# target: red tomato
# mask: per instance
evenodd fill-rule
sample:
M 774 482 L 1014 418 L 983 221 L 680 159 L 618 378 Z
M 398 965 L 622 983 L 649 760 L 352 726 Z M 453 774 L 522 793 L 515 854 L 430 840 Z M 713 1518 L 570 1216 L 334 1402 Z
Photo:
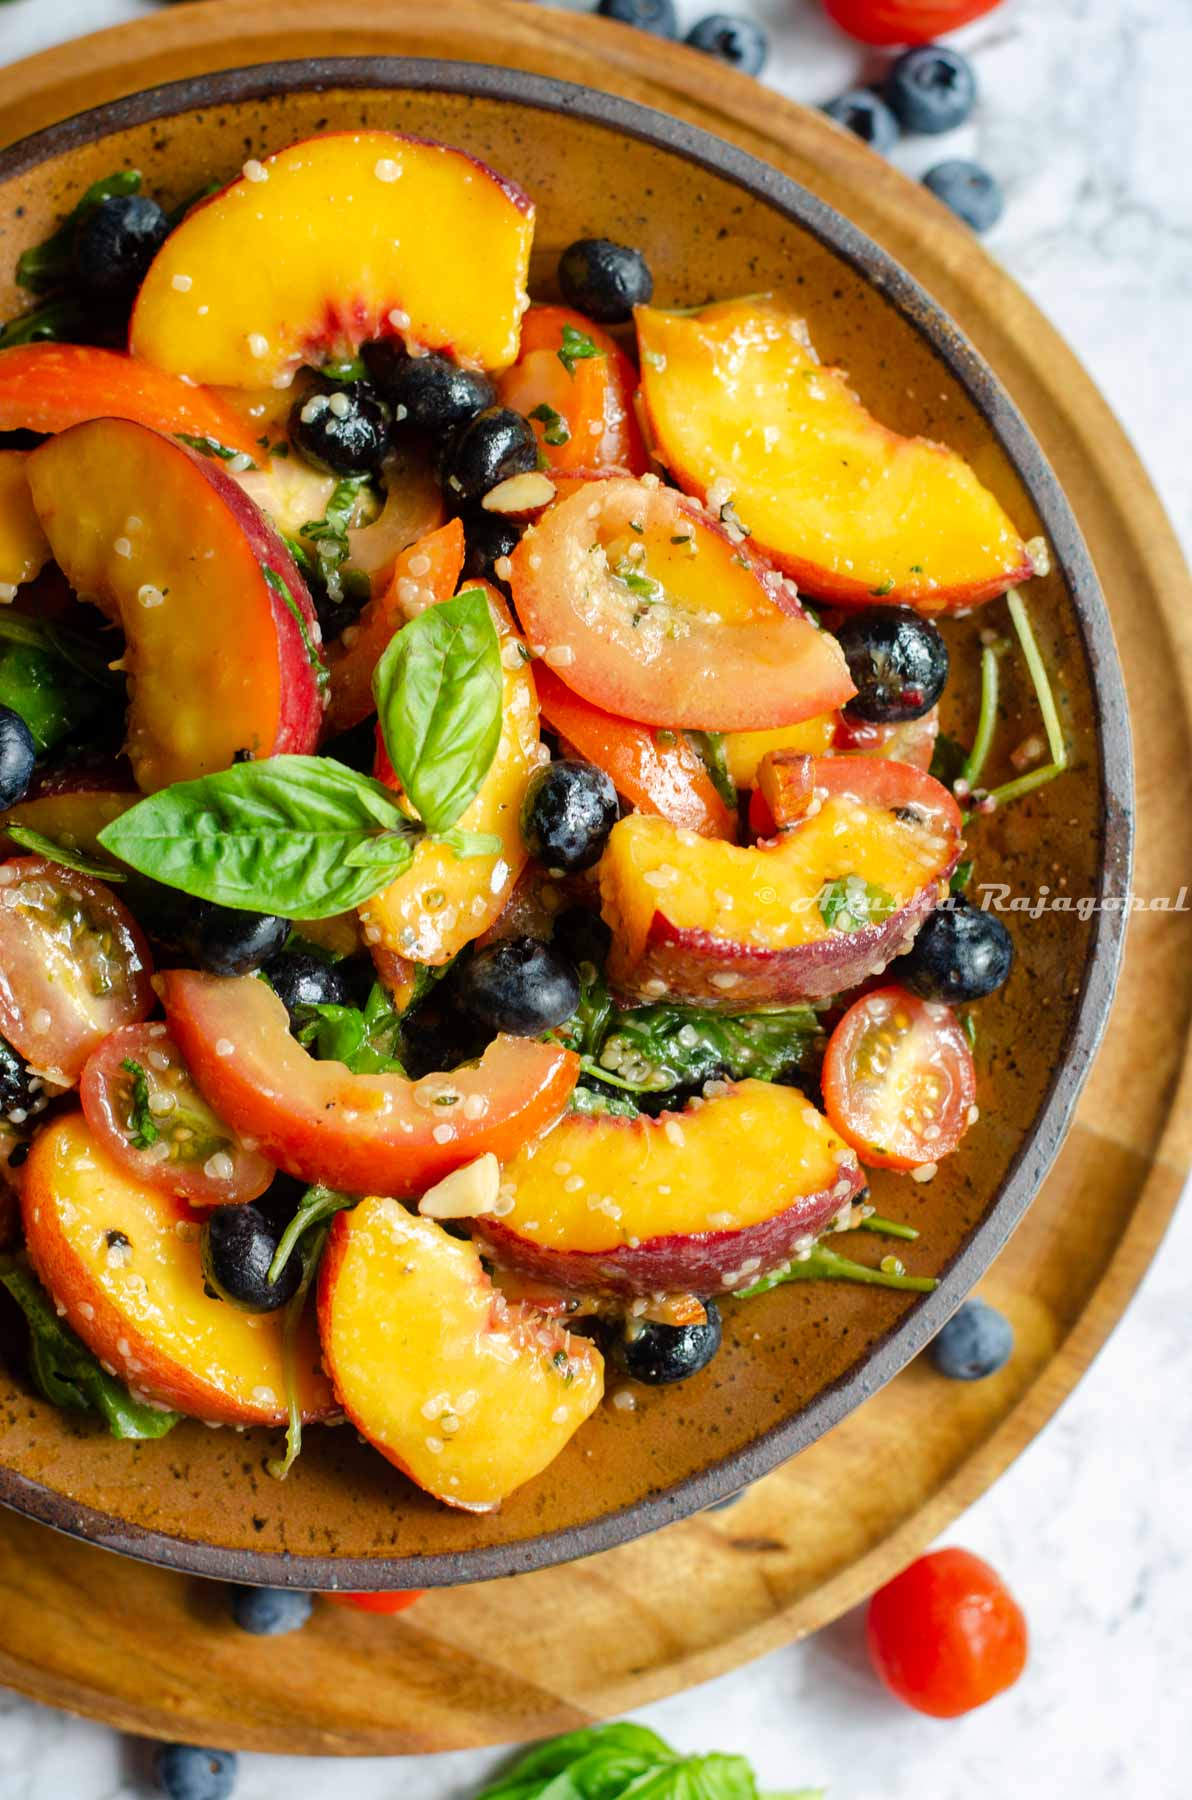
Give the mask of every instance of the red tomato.
M 832 20 L 851 36 L 868 45 L 911 45 L 932 42 L 942 33 L 954 30 L 987 14 L 999 4 L 1001 0 L 824 0 L 825 11 Z
M 163 1023 L 129 1026 L 109 1036 L 90 1057 L 81 1075 L 80 1097 L 88 1125 L 117 1162 L 139 1181 L 199 1206 L 248 1201 L 266 1191 L 276 1171 L 257 1151 L 247 1149 L 237 1134 L 224 1125 L 199 1094 L 186 1063 Z
M 939 727 L 938 708 L 933 707 L 923 718 L 887 725 L 879 725 L 849 720 L 843 713 L 838 716 L 832 746 L 834 754 L 859 755 L 893 760 L 926 770 L 930 768 Z
M 334 1604 L 373 1614 L 393 1615 L 407 1610 L 422 1596 L 425 1590 L 352 1593 L 324 1593 L 323 1598 Z
M 873 1595 L 867 1614 L 867 1644 L 877 1674 L 892 1693 L 910 1707 L 937 1718 L 956 1717 L 982 1705 L 1014 1685 L 1026 1666 L 1029 1632 L 1023 1613 L 995 1571 L 984 1560 L 962 1549 L 945 1548 L 923 1556 Z
M 969 1125 L 976 1092 L 975 1071 L 968 1043 L 956 1015 L 947 1005 L 924 1001 L 893 985 L 869 992 L 852 1005 L 831 1034 L 823 1066 L 822 1081 L 826 1113 L 831 1123 L 867 1166 L 907 1169 L 935 1162 L 955 1148 Z
M 154 1005 L 149 952 L 136 921 L 108 887 L 96 880 L 37 857 L 17 857 L 0 865 L 0 1032 L 37 1072 L 65 1086 L 74 1085 L 90 1053 L 114 1030 L 146 1017 Z
M 531 418 L 543 454 L 552 468 L 566 472 L 590 467 L 616 466 L 638 475 L 650 466 L 633 406 L 638 377 L 632 362 L 609 334 L 581 314 L 562 306 L 532 307 L 523 320 L 518 361 L 498 379 L 499 400 Z M 575 358 L 570 370 L 558 359 L 566 326 L 591 342 L 598 354 Z

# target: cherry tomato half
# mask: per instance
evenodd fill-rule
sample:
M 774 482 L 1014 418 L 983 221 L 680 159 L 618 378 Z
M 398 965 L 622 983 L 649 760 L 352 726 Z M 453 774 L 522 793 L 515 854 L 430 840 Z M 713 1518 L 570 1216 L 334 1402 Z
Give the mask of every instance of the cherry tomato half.
M 867 1643 L 875 1671 L 888 1689 L 908 1706 L 936 1718 L 956 1717 L 984 1704 L 1012 1686 L 1022 1674 L 1028 1654 L 1028 1631 L 1024 1614 L 996 1572 L 982 1559 L 962 1549 L 948 1548 L 925 1554 L 872 1596 L 867 1615 Z
M 277 1172 L 261 1154 L 249 1149 L 201 1097 L 182 1054 L 163 1023 L 129 1026 L 107 1037 L 88 1060 L 81 1077 L 80 1097 L 88 1125 L 116 1161 L 139 1181 L 200 1207 L 252 1200 L 266 1190 Z
M 848 34 L 868 45 L 922 44 L 931 42 L 942 33 L 954 30 L 993 11 L 1001 0 L 824 0 L 824 8 L 829 17 Z
M 138 925 L 112 891 L 100 882 L 37 857 L 19 857 L 0 864 L 0 1033 L 37 1072 L 67 1087 L 74 1084 L 91 1052 L 111 1031 L 146 1017 L 154 1004 L 149 953 Z
M 352 1593 L 327 1593 L 322 1597 L 334 1604 L 369 1613 L 391 1615 L 405 1611 L 421 1598 L 425 1590 Z
M 948 1006 L 921 1000 L 899 987 L 887 986 L 864 995 L 849 1008 L 829 1039 L 822 1075 L 825 1110 L 834 1127 L 867 1166 L 907 1169 L 931 1163 L 955 1149 L 970 1122 L 977 1089 L 971 1051 L 959 1021 Z

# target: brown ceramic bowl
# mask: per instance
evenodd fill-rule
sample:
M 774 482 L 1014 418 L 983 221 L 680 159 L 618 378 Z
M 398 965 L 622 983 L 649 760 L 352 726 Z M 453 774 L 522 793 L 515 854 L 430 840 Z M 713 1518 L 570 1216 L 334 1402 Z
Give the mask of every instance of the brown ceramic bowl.
M 833 1284 L 795 1285 L 726 1311 L 725 1349 L 707 1372 L 676 1389 L 644 1391 L 636 1414 L 605 1407 L 546 1474 L 488 1518 L 447 1511 L 413 1488 L 347 1430 L 312 1430 L 299 1465 L 284 1485 L 264 1473 L 273 1438 L 185 1424 L 163 1441 L 129 1446 L 33 1397 L 21 1379 L 5 1379 L 0 1416 L 0 1499 L 40 1520 L 118 1551 L 200 1574 L 313 1589 L 410 1587 L 473 1581 L 591 1554 L 722 1500 L 799 1451 L 892 1377 L 935 1333 L 1009 1237 L 1055 1155 L 1105 1022 L 1123 938 L 1120 914 L 1011 918 L 1018 956 L 1010 983 L 978 1009 L 982 1118 L 930 1185 L 876 1176 L 877 1206 L 921 1227 L 905 1258 L 912 1271 L 943 1277 L 929 1298 Z M 1064 779 L 976 826 L 979 877 L 1033 896 L 1042 884 L 1083 897 L 1127 892 L 1131 841 L 1131 762 L 1124 693 L 1104 602 L 1071 512 L 1035 441 L 989 368 L 914 282 L 864 235 L 793 182 L 708 134 L 628 102 L 524 73 L 428 61 L 340 59 L 273 64 L 172 84 L 86 113 L 18 144 L 0 157 L 0 318 L 20 303 L 7 277 L 20 248 L 43 237 L 89 182 L 121 165 L 136 166 L 167 205 L 293 139 L 331 128 L 386 125 L 465 147 L 521 181 L 539 203 L 533 290 L 549 296 L 559 249 L 581 235 L 606 235 L 641 246 L 655 271 L 657 300 L 678 305 L 774 287 L 795 297 L 823 357 L 843 362 L 871 406 L 893 428 L 943 437 L 967 456 L 1027 536 L 1046 535 L 1055 571 L 1031 587 L 1032 614 L 1050 667 L 1057 672 L 1075 766 Z M 974 727 L 978 615 L 948 627 L 954 663 L 944 727 L 963 740 Z M 1007 751 L 1037 727 L 1031 696 L 1010 658 L 997 743 Z

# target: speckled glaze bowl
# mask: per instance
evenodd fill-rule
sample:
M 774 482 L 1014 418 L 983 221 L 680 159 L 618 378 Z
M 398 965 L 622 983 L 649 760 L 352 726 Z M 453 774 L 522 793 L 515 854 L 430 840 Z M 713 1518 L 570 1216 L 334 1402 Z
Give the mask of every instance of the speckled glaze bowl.
M 795 1285 L 725 1311 L 725 1349 L 704 1374 L 674 1389 L 643 1390 L 635 1413 L 605 1406 L 549 1470 L 490 1517 L 447 1511 L 412 1487 L 349 1430 L 311 1430 L 301 1461 L 283 1485 L 264 1472 L 275 1439 L 186 1423 L 162 1441 L 130 1446 L 34 1397 L 19 1377 L 0 1376 L 0 1500 L 42 1521 L 130 1555 L 210 1576 L 315 1589 L 408 1587 L 468 1582 L 589 1555 L 722 1500 L 802 1449 L 882 1385 L 922 1348 L 984 1271 L 1027 1208 L 1058 1148 L 1108 1014 L 1124 924 L 1114 911 L 1011 919 L 1018 955 L 1008 986 L 981 1005 L 977 1051 L 982 1117 L 930 1184 L 876 1176 L 873 1198 L 923 1233 L 904 1258 L 911 1270 L 943 1277 L 930 1297 L 830 1284 Z M 386 126 L 464 146 L 524 184 L 539 206 L 531 289 L 551 297 L 558 251 L 577 236 L 606 235 L 641 246 L 653 267 L 658 303 L 680 305 L 774 288 L 799 304 L 821 356 L 843 363 L 874 412 L 895 429 L 943 438 L 966 455 L 1027 537 L 1042 533 L 1052 546 L 1053 574 L 1031 586 L 1032 616 L 1060 695 L 1074 762 L 1070 774 L 974 830 L 980 878 L 1032 895 L 1060 869 L 1071 893 L 1094 896 L 1127 891 L 1131 841 L 1131 758 L 1123 688 L 1103 598 L 1069 507 L 1032 436 L 994 375 L 924 292 L 869 239 L 795 183 L 706 133 L 620 99 L 521 72 L 426 61 L 351 58 L 264 65 L 175 83 L 81 114 L 0 154 L 0 318 L 21 303 L 8 277 L 20 248 L 43 237 L 89 182 L 119 166 L 136 166 L 167 206 L 292 140 L 327 129 Z M 972 736 L 981 613 L 948 626 L 955 673 L 945 701 L 945 730 Z M 1007 658 L 998 743 L 1010 747 L 1038 727 L 1030 691 Z

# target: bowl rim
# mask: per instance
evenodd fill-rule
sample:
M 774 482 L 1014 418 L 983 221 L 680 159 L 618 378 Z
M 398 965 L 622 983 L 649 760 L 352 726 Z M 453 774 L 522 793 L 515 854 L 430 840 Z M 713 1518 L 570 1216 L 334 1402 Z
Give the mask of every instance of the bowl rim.
M 911 324 L 964 390 L 1023 484 L 1040 518 L 1077 620 L 1092 698 L 1102 786 L 1102 845 L 1090 944 L 1074 1012 L 1035 1122 L 979 1223 L 942 1273 L 935 1292 L 920 1297 L 852 1369 L 794 1414 L 727 1458 L 598 1519 L 505 1544 L 412 1557 L 336 1557 L 231 1549 L 134 1526 L 8 1468 L 0 1468 L 0 1502 L 39 1522 L 108 1549 L 181 1572 L 242 1583 L 328 1591 L 462 1585 L 555 1565 L 602 1552 L 726 1500 L 808 1446 L 900 1371 L 935 1335 L 1009 1239 L 1057 1155 L 1107 1022 L 1124 945 L 1127 909 L 1104 902 L 1128 894 L 1133 852 L 1133 761 L 1124 682 L 1105 600 L 1080 531 L 1060 484 L 1024 419 L 996 375 L 952 320 L 900 264 L 856 226 L 790 177 L 714 134 L 638 102 L 529 71 L 443 59 L 347 56 L 272 61 L 171 81 L 73 115 L 0 150 L 0 183 L 121 129 L 221 105 L 328 89 L 451 93 L 571 116 L 655 147 L 726 179 L 778 211 L 845 261 Z

